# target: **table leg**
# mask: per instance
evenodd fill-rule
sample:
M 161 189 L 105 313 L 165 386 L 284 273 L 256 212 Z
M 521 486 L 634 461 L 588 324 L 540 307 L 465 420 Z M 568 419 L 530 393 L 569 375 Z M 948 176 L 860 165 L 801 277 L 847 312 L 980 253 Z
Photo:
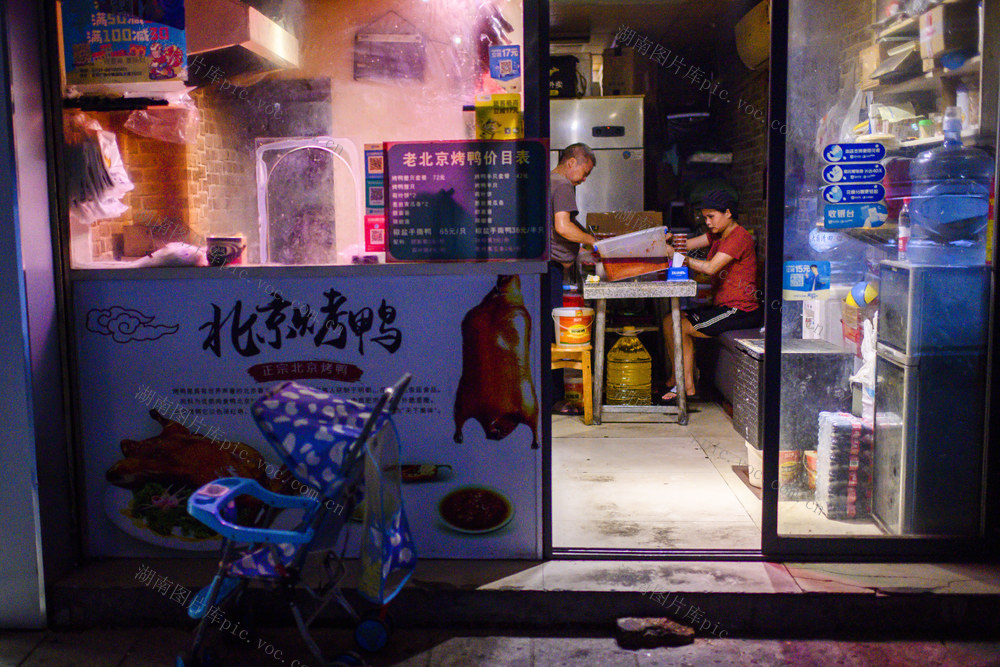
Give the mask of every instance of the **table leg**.
M 601 424 L 603 398 L 604 358 L 606 315 L 606 299 L 596 299 L 596 318 L 593 335 L 594 339 L 593 392 L 593 423 L 597 425 Z
M 684 373 L 683 345 L 681 335 L 681 320 L 679 302 L 678 297 L 671 297 L 671 302 L 674 348 L 674 373 L 676 381 L 678 413 L 677 418 L 677 423 L 685 426 L 688 422 L 685 378 Z

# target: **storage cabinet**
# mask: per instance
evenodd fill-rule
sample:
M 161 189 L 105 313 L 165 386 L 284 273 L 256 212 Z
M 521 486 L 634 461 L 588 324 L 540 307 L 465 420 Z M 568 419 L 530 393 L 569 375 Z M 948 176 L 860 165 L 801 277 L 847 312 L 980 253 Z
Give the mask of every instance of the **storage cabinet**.
M 853 354 L 823 340 L 788 339 L 782 342 L 781 403 L 785 408 L 782 413 L 779 441 L 780 450 L 816 450 L 818 427 L 818 416 L 821 411 L 850 411 L 851 399 L 848 379 L 853 370 Z M 740 354 L 737 361 L 735 401 L 733 408 L 733 426 L 742 437 L 760 450 L 763 446 L 763 381 L 764 341 L 760 339 L 741 339 L 736 343 Z

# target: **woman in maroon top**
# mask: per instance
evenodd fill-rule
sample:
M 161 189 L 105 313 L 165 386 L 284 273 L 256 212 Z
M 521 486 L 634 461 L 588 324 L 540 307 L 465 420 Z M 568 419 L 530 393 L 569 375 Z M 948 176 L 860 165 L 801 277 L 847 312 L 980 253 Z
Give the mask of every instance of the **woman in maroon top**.
M 757 266 L 754 242 L 748 231 L 738 224 L 736 200 L 726 191 L 716 191 L 707 195 L 700 204 L 709 233 L 687 240 L 687 250 L 709 247 L 707 258 L 703 260 L 686 257 L 683 263 L 693 270 L 711 276 L 715 290 L 714 305 L 686 312 L 682 316 L 682 343 L 686 394 L 689 399 L 697 399 L 695 384 L 694 338 L 708 338 L 729 330 L 761 327 L 763 323 L 763 311 L 758 303 Z M 668 333 L 667 349 L 673 370 L 673 330 L 668 316 L 664 321 L 664 331 Z M 670 388 L 662 398 L 667 401 L 676 399 L 676 380 L 672 378 L 666 383 Z M 668 245 L 668 253 L 672 258 L 673 248 Z

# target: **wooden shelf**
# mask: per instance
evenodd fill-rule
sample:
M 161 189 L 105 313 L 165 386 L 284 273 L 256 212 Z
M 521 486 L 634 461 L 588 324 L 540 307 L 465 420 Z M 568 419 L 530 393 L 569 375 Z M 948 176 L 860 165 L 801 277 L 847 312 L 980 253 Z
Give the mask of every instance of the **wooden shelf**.
M 899 149 L 887 149 L 888 152 L 901 149 L 936 145 L 943 142 L 943 135 L 937 135 L 933 137 L 920 138 L 909 140 L 899 142 Z M 980 128 L 969 128 L 961 133 L 962 139 L 977 139 L 982 137 Z
M 877 93 L 888 95 L 895 95 L 916 92 L 930 91 L 937 88 L 941 79 L 980 73 L 982 57 L 978 55 L 967 60 L 961 67 L 951 70 L 940 68 L 922 74 L 907 80 L 891 84 L 879 84 L 870 88 Z
M 897 223 L 888 221 L 879 227 L 873 228 L 852 228 L 832 231 L 839 231 L 859 240 L 872 245 L 883 247 L 890 245 L 895 247 L 897 236 Z
M 919 37 L 919 16 L 913 16 L 897 22 L 877 33 L 876 40 L 879 41 L 892 37 L 900 37 L 912 34 L 913 37 Z

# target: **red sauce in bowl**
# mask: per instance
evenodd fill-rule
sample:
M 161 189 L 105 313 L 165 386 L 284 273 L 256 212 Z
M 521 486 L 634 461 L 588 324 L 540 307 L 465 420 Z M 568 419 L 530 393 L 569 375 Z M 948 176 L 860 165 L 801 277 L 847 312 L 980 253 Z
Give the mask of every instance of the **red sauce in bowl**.
M 507 500 L 494 491 L 482 488 L 462 488 L 449 493 L 441 502 L 439 507 L 441 515 L 448 523 L 457 528 L 468 531 L 484 531 L 499 527 L 511 514 L 511 508 Z

